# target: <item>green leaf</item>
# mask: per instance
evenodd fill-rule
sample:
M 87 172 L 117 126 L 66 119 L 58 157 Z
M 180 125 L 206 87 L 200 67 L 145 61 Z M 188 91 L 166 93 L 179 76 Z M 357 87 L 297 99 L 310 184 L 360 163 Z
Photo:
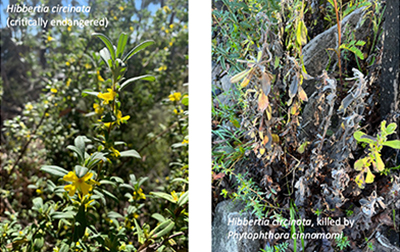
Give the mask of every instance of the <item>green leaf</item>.
M 189 199 L 189 191 L 185 192 L 182 196 L 181 195 L 178 201 L 178 205 L 181 206 L 185 205 L 188 201 Z
M 373 183 L 374 181 L 375 176 L 373 175 L 369 168 L 367 170 L 366 180 L 365 178 L 365 183 Z
M 166 221 L 167 219 L 165 217 L 158 213 L 155 213 L 154 215 L 153 213 L 151 217 L 155 219 L 159 222 L 161 223 Z
M 73 219 L 75 214 L 75 212 L 69 211 L 67 212 L 53 212 L 51 215 L 52 218 L 57 219 Z
M 297 28 L 296 29 L 296 41 L 298 45 L 305 45 L 307 42 L 307 29 L 305 25 L 303 20 L 301 20 L 298 24 Z
M 155 42 L 150 40 L 148 41 L 146 41 L 140 44 L 127 53 L 123 59 L 124 63 L 125 62 L 128 60 L 138 52 L 146 47 L 151 45 Z
M 355 139 L 359 142 L 363 142 L 367 143 L 372 144 L 378 141 L 377 140 L 377 139 L 364 133 L 365 132 L 357 131 L 353 134 L 353 135 Z
M 68 148 L 67 149 L 74 151 L 77 155 L 78 159 L 78 162 L 81 163 L 83 162 L 84 158 L 84 153 L 82 153 L 80 149 L 75 146 L 70 145 L 66 147 Z
M 80 178 L 81 178 L 87 174 L 88 170 L 87 168 L 79 165 L 76 165 L 75 168 L 75 172 L 77 177 Z
M 383 162 L 379 153 L 374 151 L 373 156 L 374 154 L 375 160 L 374 165 L 376 169 L 380 172 L 382 172 L 384 170 L 385 166 Z
M 116 212 L 112 211 L 110 211 L 107 215 L 108 218 L 121 219 L 125 218 L 120 214 Z
M 154 77 L 150 75 L 144 75 L 142 76 L 134 77 L 127 80 L 122 83 L 119 89 L 119 91 L 120 91 L 135 81 L 138 80 L 155 81 L 155 77 Z
M 118 58 L 119 58 L 121 54 L 122 55 L 124 50 L 127 43 L 127 41 L 129 36 L 127 34 L 123 33 L 121 33 L 118 41 L 116 56 Z
M 40 197 L 38 197 L 32 200 L 33 204 L 32 210 L 33 209 L 39 212 L 40 209 L 43 208 L 43 199 Z
M 391 125 L 390 123 L 386 129 L 386 134 L 389 135 L 394 133 L 397 127 L 396 123 L 391 123 Z
M 355 170 L 360 171 L 364 168 L 370 166 L 368 165 L 369 159 L 369 157 L 365 157 L 365 158 L 360 159 L 355 162 L 354 167 Z
M 126 188 L 130 189 L 134 191 L 135 189 L 129 184 L 124 183 L 119 186 L 121 188 Z
M 75 223 L 73 237 L 74 242 L 78 242 L 77 241 L 84 236 L 87 225 L 87 219 L 85 213 L 85 206 L 83 203 L 79 208 L 77 215 L 75 217 Z
M 303 154 L 305 150 L 310 142 L 308 141 L 306 141 L 300 145 L 297 150 L 297 151 L 299 154 Z
M 171 179 L 171 183 L 177 182 L 184 183 L 188 184 L 189 183 L 186 179 L 180 178 L 176 178 L 172 180 Z
M 34 242 L 34 247 L 35 251 L 40 251 L 41 249 L 44 245 L 44 239 L 43 237 L 39 237 L 35 239 Z
M 120 156 L 123 157 L 131 157 L 138 158 L 140 159 L 141 157 L 139 153 L 135 150 L 131 149 L 133 150 L 129 150 L 120 152 Z
M 367 43 L 365 41 L 359 40 L 354 44 L 357 46 L 363 46 Z
M 43 165 L 40 170 L 56 176 L 62 177 L 68 174 L 68 171 L 58 166 L 52 165 Z
M 69 245 L 68 245 L 64 243 L 63 243 L 60 248 L 59 252 L 68 252 L 69 250 Z
M 115 60 L 116 56 L 115 58 L 115 51 L 111 41 L 107 36 L 101 33 L 94 33 L 91 35 L 97 36 L 101 39 L 107 48 L 111 55 L 112 60 Z
M 101 190 L 102 192 L 103 193 L 107 196 L 114 200 L 115 202 L 119 203 L 119 199 L 111 193 L 106 190 Z
M 82 157 L 84 156 L 85 150 L 85 138 L 87 138 L 83 136 L 79 136 L 75 138 L 74 142 L 75 146 L 79 149 L 80 152 Z
M 110 53 L 107 48 L 104 48 L 99 52 L 101 57 L 108 67 L 111 69 L 112 65 L 112 59 Z
M 82 91 L 82 97 L 87 97 L 85 96 L 91 95 L 97 97 L 98 95 L 100 93 L 89 89 L 86 89 Z
M 387 141 L 382 143 L 382 145 L 390 147 L 396 149 L 400 149 L 400 140 L 394 140 L 390 141 Z
M 238 82 L 246 76 L 251 70 L 250 68 L 249 70 L 245 70 L 237 74 L 230 79 L 231 84 L 232 83 L 234 83 Z
M 134 222 L 138 238 L 139 243 L 144 243 L 144 238 L 143 231 L 137 222 L 136 218 L 135 220 L 134 218 Z
M 97 152 L 93 153 L 90 157 L 88 161 L 87 159 L 86 167 L 90 168 L 89 169 L 96 165 L 101 161 L 103 160 L 105 163 L 106 159 L 107 158 L 105 158 L 103 153 Z
M 152 238 L 156 238 L 163 237 L 163 236 L 168 234 L 173 228 L 175 224 L 172 220 L 169 219 L 163 222 L 154 229 L 151 233 L 153 233 Z
M 176 202 L 172 196 L 172 195 L 166 193 L 160 192 L 150 192 L 150 194 L 156 196 L 158 198 L 166 199 L 167 200 L 173 203 L 177 203 Z
M 107 112 L 101 119 L 101 121 L 106 123 L 113 122 L 117 120 L 117 117 L 111 112 Z
M 186 95 L 186 97 L 182 98 L 181 102 L 184 106 L 188 106 L 189 104 L 189 99 Z
M 109 184 L 108 185 L 116 186 L 116 183 L 108 180 L 102 179 L 104 180 L 100 180 L 99 182 L 102 186 L 104 184 L 105 185 Z

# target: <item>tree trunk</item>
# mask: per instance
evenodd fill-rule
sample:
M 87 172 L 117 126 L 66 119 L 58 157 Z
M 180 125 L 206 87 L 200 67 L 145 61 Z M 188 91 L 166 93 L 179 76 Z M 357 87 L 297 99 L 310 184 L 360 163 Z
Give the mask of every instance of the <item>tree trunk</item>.
M 400 25 L 399 21 L 400 5 L 400 0 L 386 0 L 386 7 L 384 29 L 384 45 L 382 61 L 382 68 L 380 82 L 381 94 L 380 98 L 381 114 L 382 119 L 393 120 L 392 118 L 393 114 L 387 118 L 390 113 L 398 112 L 399 106 L 399 59 L 400 55 L 399 54 L 399 35 Z

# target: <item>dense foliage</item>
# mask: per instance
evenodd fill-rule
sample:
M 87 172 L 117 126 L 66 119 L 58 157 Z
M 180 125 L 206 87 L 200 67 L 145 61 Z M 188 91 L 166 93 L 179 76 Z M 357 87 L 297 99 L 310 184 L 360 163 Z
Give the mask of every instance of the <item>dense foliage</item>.
M 108 28 L 97 27 L 51 26 L 45 28 L 19 27 L 1 29 L 2 90 L 1 173 L 0 242 L 2 251 L 138 251 L 146 249 L 160 251 L 188 250 L 188 96 L 187 92 L 188 36 L 188 1 L 142 1 L 141 5 L 124 1 L 90 1 L 91 10 L 90 14 L 68 13 L 64 16 L 47 13 L 35 13 L 33 18 L 56 19 L 72 18 L 91 19 L 107 17 L 110 23 Z M 28 17 L 29 13 L 9 13 L 11 19 Z M 70 5 L 80 5 L 73 0 Z M 23 3 L 33 5 L 37 1 Z
M 385 219 L 386 230 L 399 231 L 400 211 L 400 190 L 397 151 L 400 147 L 398 137 L 394 135 L 398 122 L 398 111 L 385 115 L 379 114 L 379 69 L 382 52 L 382 28 L 385 3 L 378 1 L 312 1 L 292 0 L 284 1 L 223 0 L 214 2 L 212 15 L 213 97 L 212 125 L 213 151 L 213 207 L 226 198 L 245 202 L 244 211 L 250 210 L 259 219 L 288 220 L 310 220 L 315 227 L 299 225 L 264 227 L 265 231 L 276 233 L 338 233 L 343 238 L 314 240 L 298 239 L 260 240 L 261 251 L 356 251 L 378 243 L 374 236 L 377 230 L 383 226 L 379 222 Z M 329 61 L 319 72 L 310 73 L 310 60 L 316 52 L 311 49 L 319 47 Z M 338 219 L 348 218 L 355 221 L 355 226 L 341 226 L 339 230 L 333 226 L 317 226 L 321 218 Z M 331 38 L 336 46 L 326 48 L 311 39 L 328 30 L 336 32 Z M 360 21 L 353 26 L 345 25 L 341 22 L 354 13 L 362 13 Z M 363 40 L 356 38 L 356 29 L 368 29 Z M 313 65 L 324 64 L 315 61 Z

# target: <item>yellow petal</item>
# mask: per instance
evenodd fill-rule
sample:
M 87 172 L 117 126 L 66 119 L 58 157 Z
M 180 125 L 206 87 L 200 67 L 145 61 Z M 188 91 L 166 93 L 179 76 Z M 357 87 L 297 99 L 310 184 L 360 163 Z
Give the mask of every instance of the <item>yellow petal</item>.
M 82 195 L 84 196 L 88 194 L 88 193 L 92 188 L 92 186 L 88 184 L 84 183 L 83 182 L 80 186 L 80 187 L 82 191 Z
M 72 172 L 70 172 L 62 178 L 64 179 L 64 180 L 68 182 L 73 182 L 77 181 L 78 178 L 77 177 L 74 172 L 70 171 Z
M 72 184 L 64 186 L 64 190 L 65 190 L 69 192 L 69 196 L 73 197 L 72 196 L 75 194 L 76 189 L 77 189 L 75 184 Z
M 83 181 L 86 181 L 90 179 L 93 175 L 94 174 L 90 172 L 88 173 L 87 173 L 82 177 Z

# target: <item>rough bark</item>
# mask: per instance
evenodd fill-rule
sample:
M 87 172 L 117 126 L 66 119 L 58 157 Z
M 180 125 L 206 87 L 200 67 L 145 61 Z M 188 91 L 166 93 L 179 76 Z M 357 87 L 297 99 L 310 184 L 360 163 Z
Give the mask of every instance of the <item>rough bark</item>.
M 398 0 L 386 0 L 387 5 L 385 14 L 384 33 L 384 46 L 382 60 L 382 69 L 380 81 L 381 94 L 380 98 L 381 114 L 382 119 L 390 119 L 385 117 L 398 110 L 399 76 L 399 41 L 399 35 L 400 25 L 399 21 L 400 3 Z

